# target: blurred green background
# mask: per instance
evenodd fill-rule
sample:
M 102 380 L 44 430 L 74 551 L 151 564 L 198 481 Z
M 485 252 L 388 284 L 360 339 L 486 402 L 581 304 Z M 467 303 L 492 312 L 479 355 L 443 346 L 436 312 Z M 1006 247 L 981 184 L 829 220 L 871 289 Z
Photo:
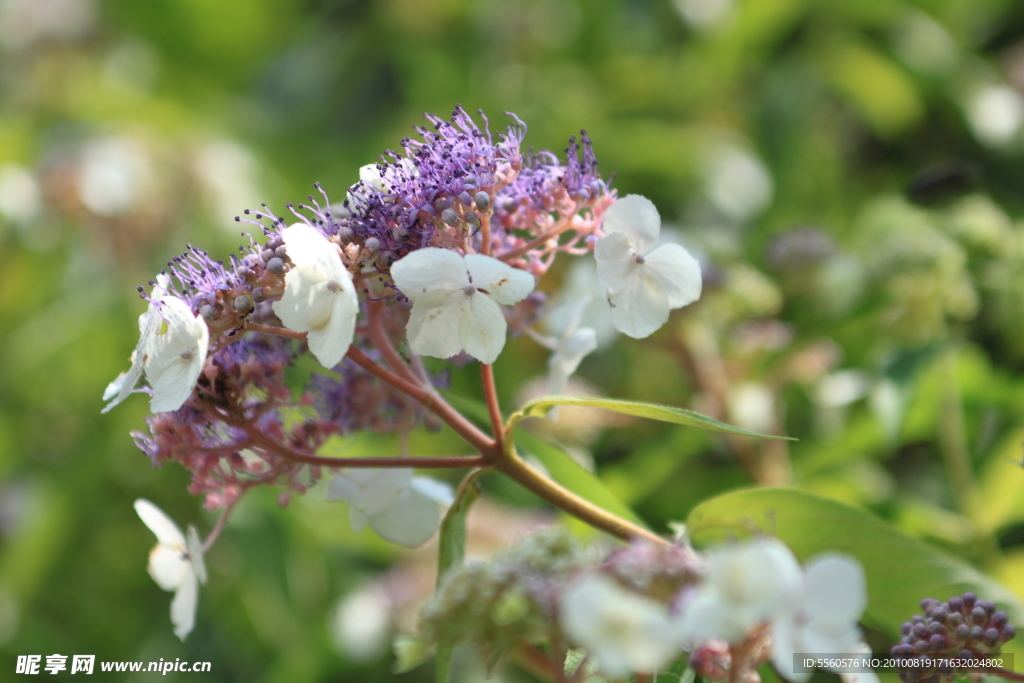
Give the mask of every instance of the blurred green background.
M 131 509 L 142 495 L 205 534 L 217 519 L 186 492 L 187 476 L 177 466 L 155 471 L 128 434 L 143 427 L 147 402 L 137 396 L 101 419 L 102 390 L 127 364 L 143 305 L 134 292 L 188 241 L 225 256 L 240 243 L 233 217 L 247 207 L 303 200 L 317 180 L 339 199 L 358 171 L 422 122 L 421 113 L 483 108 L 496 128 L 512 110 L 530 126 L 526 144 L 558 150 L 582 127 L 589 131 L 604 173 L 621 193 L 642 193 L 655 201 L 677 238 L 703 259 L 706 294 L 649 340 L 611 339 L 580 368 L 585 390 L 689 407 L 746 427 L 796 436 L 798 444 L 753 443 L 649 423 L 604 424 L 595 416 L 564 413 L 556 433 L 659 532 L 707 496 L 754 483 L 789 484 L 861 506 L 979 566 L 1024 596 L 1024 376 L 1024 4 L 1008 0 L 149 0 L 0 0 L 0 680 L 12 676 L 15 654 L 96 654 L 99 660 L 210 660 L 209 681 L 369 681 L 390 679 L 391 606 L 407 629 L 413 605 L 432 584 L 430 549 L 410 556 L 349 528 L 345 506 L 325 504 L 320 489 L 280 510 L 276 490 L 250 495 L 208 557 L 212 580 L 201 594 L 197 629 L 183 645 L 170 632 L 169 600 L 144 571 L 153 538 Z M 480 553 L 541 521 L 534 501 L 511 485 L 488 481 L 494 509 L 475 520 Z M 522 379 L 545 372 L 545 351 L 525 337 L 511 342 L 495 370 L 506 409 L 526 391 Z M 454 452 L 451 436 L 415 435 L 417 452 Z M 581 280 L 582 273 L 560 266 L 541 285 L 550 292 Z M 394 454 L 394 441 L 362 438 L 352 450 Z M 454 389 L 474 396 L 475 374 L 455 372 Z M 404 679 L 430 680 L 429 666 Z

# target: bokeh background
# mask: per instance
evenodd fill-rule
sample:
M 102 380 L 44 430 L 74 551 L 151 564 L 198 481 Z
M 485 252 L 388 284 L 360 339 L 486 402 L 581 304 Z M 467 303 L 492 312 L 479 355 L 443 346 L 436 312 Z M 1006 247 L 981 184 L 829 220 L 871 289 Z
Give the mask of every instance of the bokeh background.
M 690 407 L 745 427 L 796 436 L 799 443 L 754 443 L 648 423 L 607 424 L 599 416 L 564 412 L 555 435 L 660 532 L 709 495 L 752 484 L 789 484 L 868 508 L 904 530 L 969 560 L 1024 595 L 1024 227 L 1024 4 L 1010 0 L 388 0 L 0 0 L 0 680 L 12 676 L 15 654 L 95 654 L 103 660 L 210 660 L 209 681 L 389 681 L 390 635 L 411 623 L 415 601 L 433 584 L 431 548 L 409 555 L 349 528 L 344 505 L 324 503 L 319 489 L 281 509 L 276 490 L 250 495 L 208 557 L 212 579 L 201 595 L 197 629 L 183 645 L 170 633 L 169 599 L 144 572 L 152 537 L 130 506 L 141 495 L 205 533 L 217 519 L 188 494 L 183 470 L 153 470 L 128 433 L 143 426 L 147 402 L 137 397 L 101 418 L 103 388 L 127 365 L 144 305 L 134 291 L 189 242 L 225 256 L 240 243 L 233 217 L 247 207 L 303 200 L 317 180 L 339 199 L 365 165 L 423 121 L 420 113 L 483 108 L 499 126 L 504 111 L 515 111 L 530 127 L 527 144 L 561 151 L 570 135 L 585 127 L 615 188 L 653 198 L 674 235 L 705 263 L 705 295 L 647 341 L 604 336 L 604 346 L 581 366 L 579 390 Z M 488 503 L 473 514 L 474 544 L 480 554 L 552 519 L 529 496 L 499 481 L 487 481 Z M 496 369 L 505 408 L 531 389 L 523 379 L 544 373 L 545 351 L 526 337 L 511 342 Z M 586 271 L 561 266 L 542 283 L 556 305 L 559 291 L 585 286 Z M 424 452 L 454 452 L 451 436 L 416 434 L 411 443 Z M 352 452 L 397 453 L 392 439 L 353 437 Z M 472 399 L 475 375 L 454 372 L 453 389 Z M 430 680 L 430 666 L 403 675 L 408 682 Z M 496 680 L 525 680 L 512 669 Z

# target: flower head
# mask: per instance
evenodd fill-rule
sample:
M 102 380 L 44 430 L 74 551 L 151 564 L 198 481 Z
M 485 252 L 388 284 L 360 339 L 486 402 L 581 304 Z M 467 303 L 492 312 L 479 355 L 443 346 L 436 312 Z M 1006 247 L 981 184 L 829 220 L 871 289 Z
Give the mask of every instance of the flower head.
M 407 330 L 410 347 L 415 354 L 447 359 L 463 350 L 487 365 L 494 362 L 504 347 L 507 325 L 499 304 L 511 305 L 525 298 L 534 288 L 533 276 L 490 257 L 477 254 L 464 256 L 452 251 L 431 247 L 414 252 L 394 264 L 391 271 L 396 286 L 414 303 Z
M 282 235 L 287 253 L 294 266 L 285 276 L 285 291 L 281 299 L 273 304 L 273 309 L 287 328 L 306 333 L 310 350 L 323 366 L 330 369 L 339 363 L 351 344 L 354 336 L 355 320 L 359 305 L 351 275 L 344 266 L 337 248 L 317 228 L 300 223 L 284 229 Z
M 171 618 L 175 634 L 183 641 L 193 628 L 198 598 L 198 585 L 206 583 L 207 575 L 203 557 L 203 549 L 196 530 L 190 525 L 187 538 L 167 515 L 152 503 L 144 499 L 137 499 L 134 504 L 135 510 L 148 528 L 157 536 L 158 543 L 149 554 L 148 571 L 153 579 L 163 590 L 176 592 L 171 607 Z
M 342 500 L 350 504 L 350 522 L 354 531 L 358 532 L 368 525 L 384 539 L 406 547 L 416 547 L 427 541 L 439 527 L 441 516 L 441 505 L 449 505 L 453 502 L 452 491 L 446 484 L 427 477 L 414 477 L 411 468 L 372 470 L 344 470 L 331 480 L 327 496 L 329 500 Z
M 704 581 L 697 593 L 685 607 L 677 626 L 682 641 L 696 646 L 710 639 L 720 639 L 735 645 L 744 641 L 753 628 L 773 621 L 781 615 L 799 592 L 802 576 L 800 567 L 790 550 L 777 539 L 764 538 L 716 550 L 709 553 Z
M 562 598 L 559 616 L 562 628 L 571 640 L 585 649 L 597 662 L 601 673 L 613 679 L 623 679 L 633 672 L 653 673 L 669 663 L 679 650 L 673 636 L 668 614 L 664 606 L 649 598 L 622 588 L 615 580 L 600 574 L 590 574 L 573 583 Z
M 699 262 L 680 245 L 666 244 L 654 248 L 660 232 L 660 217 L 653 203 L 640 195 L 630 195 L 616 201 L 605 213 L 603 228 L 606 235 L 596 242 L 595 253 L 599 280 L 607 289 L 613 322 L 620 331 L 634 338 L 645 338 L 667 322 L 670 309 L 683 307 L 700 297 L 702 283 Z

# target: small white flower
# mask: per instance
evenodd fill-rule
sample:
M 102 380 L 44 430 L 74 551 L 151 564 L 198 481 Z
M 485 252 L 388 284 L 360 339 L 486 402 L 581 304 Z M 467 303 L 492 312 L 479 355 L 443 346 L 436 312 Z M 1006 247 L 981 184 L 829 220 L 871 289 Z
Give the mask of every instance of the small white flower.
M 444 249 L 430 247 L 411 252 L 392 266 L 391 273 L 396 286 L 414 303 L 407 330 L 411 350 L 416 354 L 440 358 L 449 358 L 464 350 L 484 364 L 492 364 L 504 348 L 507 326 L 500 304 L 512 305 L 525 298 L 534 288 L 534 276 L 491 257 L 477 254 L 466 256 Z
M 138 319 L 140 334 L 139 341 L 131 356 L 132 366 L 126 373 L 122 373 L 106 387 L 102 399 L 110 401 L 101 412 L 106 413 L 130 395 L 144 372 L 152 388 L 151 409 L 154 413 L 177 410 L 190 396 L 204 365 L 209 343 L 209 330 L 202 318 L 195 315 L 184 301 L 166 292 L 169 282 L 167 276 L 159 275 L 152 293 L 152 300 L 147 310 Z
M 152 389 L 151 408 L 152 412 L 176 411 L 189 398 L 204 366 L 209 343 L 209 330 L 204 320 L 193 313 L 189 305 L 177 297 L 167 296 L 159 300 L 159 311 L 150 314 L 151 320 L 147 320 L 147 329 L 155 323 L 155 330 L 149 337 L 144 349 L 143 370 Z
M 651 599 L 623 589 L 612 578 L 592 573 L 573 583 L 563 597 L 560 605 L 559 618 L 565 634 L 576 644 L 582 647 L 597 663 L 602 674 L 613 679 L 624 679 L 631 673 L 654 673 L 669 663 L 680 650 L 673 637 L 669 616 L 665 607 Z
M 314 227 L 300 223 L 284 229 L 281 234 L 288 256 L 294 265 L 285 276 L 285 290 L 281 299 L 272 305 L 274 311 L 288 329 L 307 333 L 307 342 L 312 353 L 323 366 L 330 369 L 341 361 L 352 342 L 359 305 L 351 275 L 342 262 L 339 249 Z
M 582 360 L 598 347 L 597 332 L 592 328 L 579 326 L 590 299 L 588 297 L 576 303 L 570 310 L 568 322 L 560 339 L 540 335 L 527 328 L 530 335 L 539 343 L 553 352 L 548 361 L 549 371 L 547 385 L 548 395 L 560 395 L 564 393 L 569 377 L 574 374 Z
M 862 637 L 857 623 L 867 604 L 865 576 L 861 564 L 849 557 L 835 553 L 814 557 L 808 565 L 801 589 L 786 611 L 775 622 L 772 629 L 772 660 L 778 672 L 793 683 L 801 683 L 810 677 L 810 673 L 793 673 L 793 653 L 821 653 L 854 654 L 862 648 Z
M 416 547 L 427 541 L 438 529 L 441 519 L 441 505 L 452 505 L 453 499 L 451 488 L 446 484 L 427 477 L 415 477 L 410 468 L 344 470 L 333 478 L 328 485 L 327 500 L 341 500 L 349 503 L 350 522 L 354 531 L 358 533 L 367 525 L 384 539 L 406 547 Z
M 206 583 L 207 575 L 203 557 L 203 549 L 196 530 L 189 525 L 187 538 L 167 515 L 152 503 L 144 499 L 136 499 L 134 508 L 144 523 L 157 536 L 158 544 L 151 550 L 147 569 L 154 580 L 163 590 L 176 592 L 171 607 L 171 619 L 175 633 L 183 642 L 194 626 L 198 595 L 198 585 Z
M 700 296 L 702 284 L 699 262 L 680 245 L 665 244 L 653 249 L 660 232 L 660 217 L 653 203 L 640 195 L 630 195 L 615 202 L 606 212 L 603 225 L 606 235 L 597 242 L 595 249 L 598 279 L 606 287 L 614 325 L 622 332 L 634 338 L 648 337 L 668 320 L 670 310 L 692 303 Z
M 677 623 L 678 635 L 682 642 L 695 646 L 711 639 L 721 639 L 733 644 L 741 643 L 753 628 L 772 621 L 783 614 L 799 591 L 802 574 L 799 564 L 788 548 L 777 539 L 765 538 L 715 550 L 709 553 L 704 579 L 697 593 L 685 607 Z

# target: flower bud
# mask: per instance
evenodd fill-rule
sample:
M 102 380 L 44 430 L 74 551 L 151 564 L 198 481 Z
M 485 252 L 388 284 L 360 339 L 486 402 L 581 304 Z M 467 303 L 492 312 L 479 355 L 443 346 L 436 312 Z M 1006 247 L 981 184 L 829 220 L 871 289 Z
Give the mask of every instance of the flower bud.
M 340 227 L 338 230 L 337 235 L 339 242 L 343 245 L 349 244 L 355 239 L 355 235 L 353 230 L 349 227 Z
M 200 307 L 199 311 L 199 315 L 208 321 L 213 320 L 216 316 L 216 310 L 213 306 L 209 305 L 205 305 Z
M 381 247 L 381 243 L 379 239 L 375 237 L 369 237 L 364 243 L 364 247 L 369 250 L 372 254 L 376 254 L 380 252 Z
M 287 248 L 283 245 L 276 248 L 274 252 L 275 256 L 279 258 L 284 259 L 287 255 Z
M 479 211 L 485 211 L 489 208 L 491 201 L 490 195 L 486 191 L 481 191 L 476 193 L 474 200 L 476 206 Z
M 268 271 L 275 275 L 281 275 L 285 269 L 285 263 L 281 258 L 275 257 L 268 261 L 267 266 Z
M 480 223 L 480 219 L 478 215 L 475 211 L 468 211 L 465 216 L 465 221 L 473 225 L 477 225 Z
M 458 225 L 459 221 L 459 217 L 455 211 L 449 208 L 450 209 L 445 209 L 442 213 L 442 221 L 446 224 L 450 226 L 454 226 Z
M 233 303 L 233 307 L 236 313 L 243 314 L 249 311 L 253 308 L 253 302 L 252 298 L 244 294 L 235 298 Z

